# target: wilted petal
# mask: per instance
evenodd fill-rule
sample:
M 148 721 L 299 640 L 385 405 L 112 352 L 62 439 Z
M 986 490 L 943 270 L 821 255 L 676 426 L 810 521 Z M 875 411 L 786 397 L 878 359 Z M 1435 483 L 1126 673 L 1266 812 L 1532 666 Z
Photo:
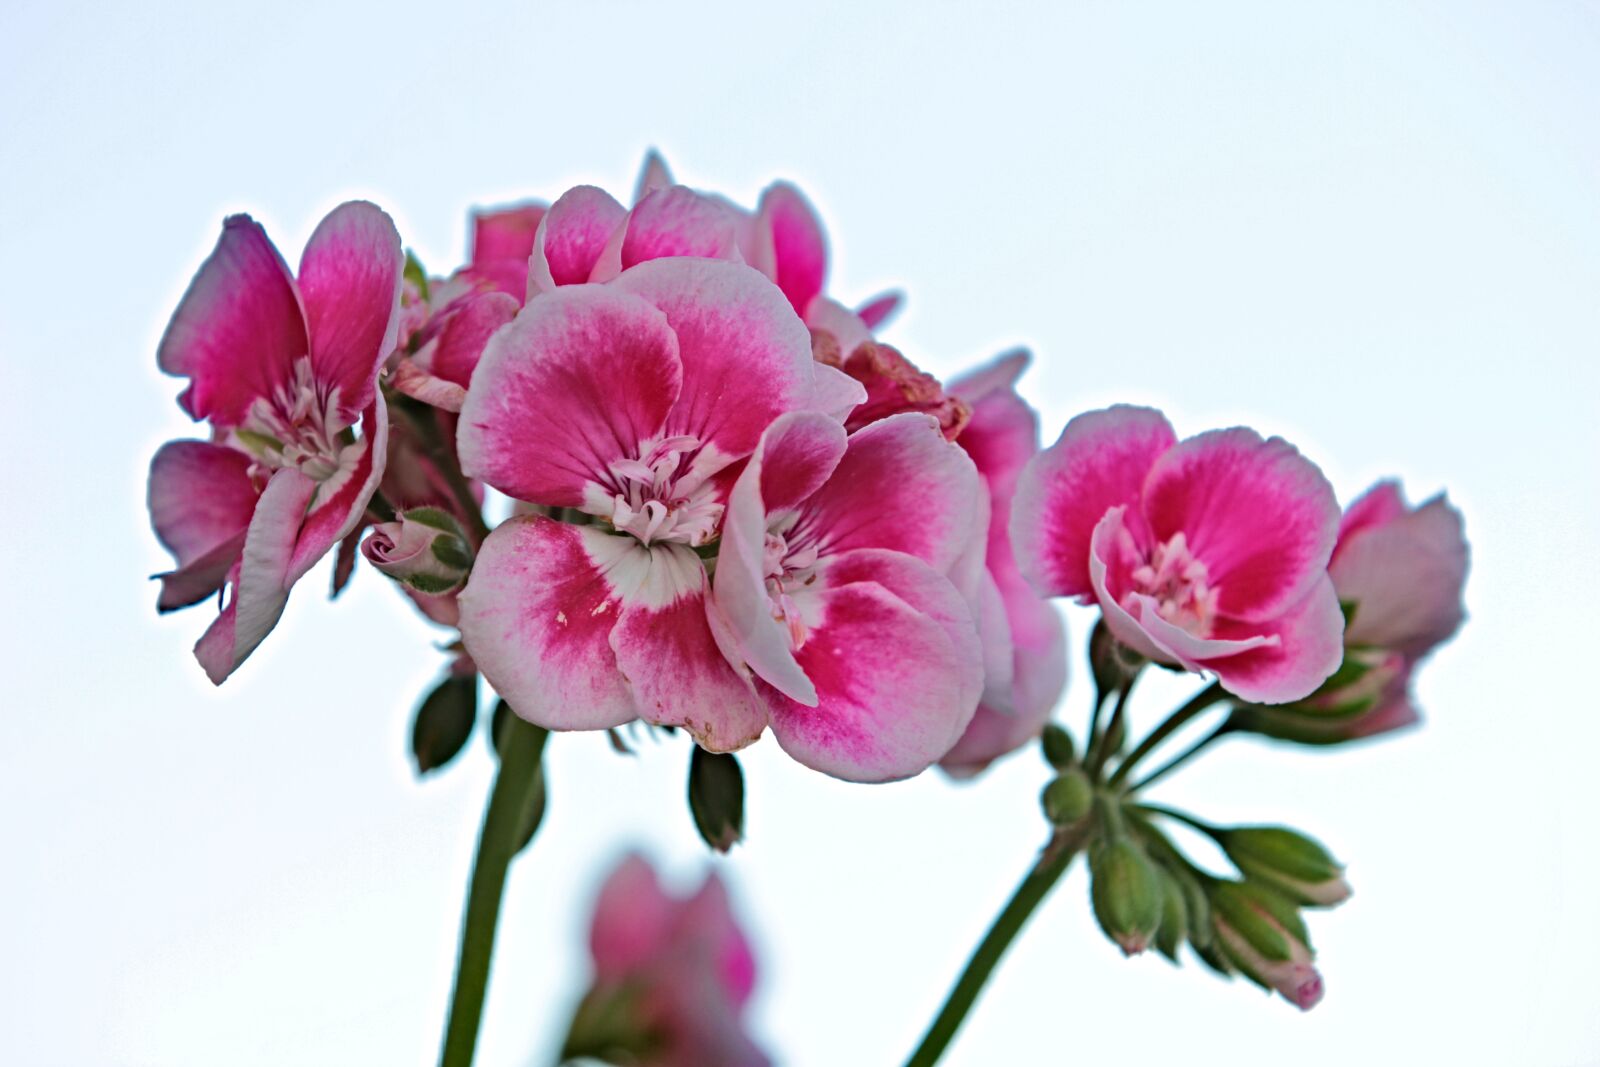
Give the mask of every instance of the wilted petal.
M 1019 478 L 1011 518 L 1011 538 L 1017 561 L 1026 579 L 1043 596 L 1087 597 L 1094 592 L 1090 577 L 1090 541 L 1096 527 L 1111 508 L 1136 504 L 1144 481 L 1156 459 L 1177 441 L 1164 415 L 1153 409 L 1119 405 L 1077 416 L 1067 424 L 1057 442 L 1031 460 Z M 1127 521 L 1137 524 L 1137 517 L 1131 514 Z
M 194 419 L 208 419 L 220 427 L 240 424 L 257 398 L 271 397 L 290 380 L 294 362 L 308 352 L 308 337 L 298 295 L 286 265 L 260 225 L 245 214 L 225 219 L 222 236 L 186 291 L 158 346 L 158 363 L 163 372 L 193 379 L 179 402 Z
M 614 584 L 636 585 L 632 568 L 648 561 L 648 551 L 634 541 L 631 546 L 642 559 L 619 556 L 617 543 L 628 540 L 595 527 L 563 524 L 528 514 L 510 520 L 495 529 L 480 547 L 468 584 L 458 597 L 462 640 L 486 679 L 521 717 L 550 729 L 602 729 L 620 725 L 636 717 L 633 698 L 620 671 L 609 638 L 621 599 Z
M 678 345 L 666 318 L 646 301 L 616 288 L 586 285 L 561 287 L 531 302 L 490 340 L 478 365 L 460 418 L 458 445 L 463 471 L 520 500 L 555 506 L 581 506 L 606 484 L 613 461 L 636 458 L 639 444 L 659 432 L 683 382 Z
M 337 395 L 337 410 L 348 424 L 373 401 L 377 369 L 395 347 L 399 325 L 399 308 L 404 258 L 398 233 L 390 217 L 373 204 L 357 200 L 338 206 L 317 225 L 302 255 L 298 282 L 305 309 L 313 372 L 325 395 Z

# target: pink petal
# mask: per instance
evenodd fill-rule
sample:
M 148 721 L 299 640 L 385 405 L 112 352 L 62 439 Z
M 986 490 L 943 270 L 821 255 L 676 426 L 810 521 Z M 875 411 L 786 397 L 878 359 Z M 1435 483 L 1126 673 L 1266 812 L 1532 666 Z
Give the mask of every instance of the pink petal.
M 815 704 L 816 691 L 792 655 L 787 625 L 775 618 L 766 586 L 765 543 L 770 515 L 792 511 L 816 491 L 836 467 L 846 448 L 844 429 L 827 417 L 809 413 L 794 413 L 775 419 L 729 494 L 714 583 L 715 608 L 726 629 L 727 652 L 780 691 L 803 704 Z
M 951 568 L 971 538 L 974 501 L 981 489 L 975 467 L 964 452 L 944 439 L 937 422 L 927 415 L 906 412 L 877 422 L 851 435 L 846 453 L 828 482 L 805 502 L 791 542 L 803 535 L 813 537 L 822 556 L 861 548 L 889 548 L 918 557 L 942 572 Z
M 216 247 L 191 281 L 158 346 L 158 364 L 163 372 L 193 379 L 179 402 L 194 419 L 207 419 L 220 427 L 240 424 L 257 398 L 271 397 L 288 382 L 295 361 L 308 353 L 307 332 L 297 290 L 285 264 L 260 225 L 244 214 L 228 217 Z
M 220 685 L 263 640 L 280 618 L 294 580 L 289 573 L 296 540 L 307 507 L 318 484 L 294 468 L 275 471 L 263 491 L 248 528 L 237 575 L 232 580 L 231 595 L 223 611 L 195 646 L 195 655 L 214 684 Z
M 378 395 L 362 416 L 362 436 L 340 453 L 340 470 L 327 480 L 319 483 L 303 520 L 290 562 L 288 580 L 290 584 L 308 571 L 335 545 L 358 525 L 382 478 L 388 453 L 387 402 Z
M 755 985 L 755 960 L 749 944 L 734 918 L 726 889 L 714 870 L 709 872 L 700 890 L 684 902 L 678 917 L 678 924 L 681 932 L 710 947 L 715 969 L 725 994 L 734 1005 L 743 1005 L 748 1001 Z
M 1157 458 L 1175 443 L 1176 437 L 1163 414 L 1152 409 L 1121 405 L 1076 416 L 1067 424 L 1057 442 L 1030 461 L 1018 480 L 1010 527 L 1012 544 L 1022 573 L 1041 595 L 1085 598 L 1093 592 L 1089 571 L 1090 541 L 1096 527 L 1111 508 L 1137 503 L 1144 479 Z
M 866 401 L 867 393 L 862 384 L 836 367 L 818 361 L 812 366 L 813 384 L 813 395 L 809 409 L 823 413 L 841 424 L 845 423 L 854 409 Z
M 312 234 L 300 261 L 299 282 L 310 339 L 311 360 L 316 379 L 325 392 L 336 390 L 338 412 L 350 422 L 373 401 L 377 370 L 395 347 L 399 325 L 399 308 L 404 258 L 398 233 L 388 215 L 370 203 L 357 201 L 340 205 L 325 217 Z
M 627 213 L 609 194 L 594 186 L 580 185 L 569 190 L 556 200 L 544 217 L 537 232 L 529 267 L 528 297 L 553 288 L 587 281 L 613 233 L 618 231 Z
M 635 206 L 652 192 L 675 184 L 669 169 L 660 152 L 652 147 L 647 153 L 635 186 L 632 202 Z
M 1101 607 L 1104 620 L 1116 640 L 1145 658 L 1171 664 L 1180 663 L 1178 654 L 1154 638 L 1134 615 L 1122 605 L 1121 598 L 1132 588 L 1131 569 L 1127 560 L 1124 541 L 1132 537 L 1125 524 L 1128 507 L 1118 506 L 1110 509 L 1095 527 L 1090 539 L 1088 567 L 1092 592 Z
M 898 290 L 891 290 L 871 298 L 856 309 L 856 314 L 869 329 L 875 331 L 886 324 L 897 315 L 905 301 L 905 294 Z
M 1017 382 L 1032 362 L 1031 352 L 1023 347 L 1002 353 L 988 362 L 958 376 L 947 383 L 946 391 L 974 405 L 984 399 L 996 394 L 1014 394 Z
M 821 223 L 811 205 L 795 186 L 786 182 L 776 182 L 763 192 L 757 208 L 758 224 L 771 230 L 776 272 L 775 280 L 798 314 L 804 315 L 811 302 L 821 293 L 825 285 L 828 262 L 827 242 Z
M 466 391 L 463 386 L 436 376 L 418 367 L 411 358 L 400 360 L 388 382 L 395 391 L 435 408 L 458 414 L 465 402 Z
M 962 696 L 971 690 L 973 665 L 961 662 L 945 627 L 874 582 L 859 582 L 829 590 L 821 600 L 821 612 L 796 658 L 818 691 L 817 707 L 805 707 L 767 687 L 774 735 L 785 751 L 804 765 L 845 780 L 868 782 L 896 780 L 920 773 L 943 755 L 970 720 L 976 706 Z
M 157 603 L 157 611 L 163 613 L 192 605 L 210 597 L 221 589 L 241 557 L 246 538 L 246 531 L 241 529 L 238 533 L 172 571 L 157 575 L 162 584 Z
M 521 306 L 517 298 L 502 292 L 479 293 L 469 298 L 450 314 L 435 341 L 428 366 L 435 376 L 464 387 L 470 384 L 471 376 L 489 339 L 497 330 L 515 317 Z
M 665 433 L 696 437 L 703 445 L 692 463 L 701 474 L 709 474 L 753 451 L 763 431 L 778 415 L 807 406 L 815 393 L 809 336 L 778 290 L 752 268 L 736 263 L 691 259 L 671 259 L 646 262 L 622 274 L 614 284 L 617 289 L 642 297 L 663 312 L 676 338 L 682 369 L 682 391 L 666 422 Z
M 249 525 L 260 493 L 249 476 L 250 458 L 236 449 L 204 441 L 186 440 L 166 443 L 157 452 L 151 463 L 147 501 L 153 529 L 159 541 L 172 553 L 181 568 L 243 532 Z
M 628 854 L 607 879 L 596 899 L 589 940 L 597 978 L 602 981 L 624 981 L 648 964 L 667 945 L 678 917 L 678 904 L 664 892 L 650 864 L 637 854 Z
M 639 715 L 649 722 L 685 728 L 703 748 L 717 752 L 735 751 L 755 741 L 767 727 L 766 709 L 747 678 L 737 673 L 719 650 L 707 622 L 705 572 L 697 555 L 686 546 L 668 543 L 645 548 L 626 546 L 630 556 L 648 556 L 648 564 L 627 568 L 635 572 L 635 585 L 620 585 L 618 576 L 611 579 L 621 600 L 620 615 L 609 636 L 618 667 L 629 683 Z
M 1218 590 L 1218 612 L 1235 618 L 1267 620 L 1301 599 L 1325 574 L 1341 515 L 1332 487 L 1314 464 L 1281 438 L 1264 440 L 1251 429 L 1238 428 L 1200 434 L 1181 442 L 1156 461 L 1145 482 L 1142 507 L 1154 538 L 1163 542 L 1182 531 L 1190 552 L 1206 566 L 1211 587 Z
M 806 325 L 814 331 L 818 331 L 830 337 L 837 346 L 839 363 L 843 363 L 863 344 L 872 340 L 872 332 L 866 323 L 854 312 L 830 298 L 824 297 L 813 301 L 805 313 Z
M 1277 704 L 1298 700 L 1310 695 L 1339 667 L 1344 655 L 1344 620 L 1332 582 L 1324 574 L 1300 601 L 1281 616 L 1263 623 L 1220 620 L 1216 630 L 1219 637 L 1237 639 L 1258 634 L 1276 637 L 1278 641 L 1219 659 L 1200 658 L 1201 667 L 1214 673 L 1225 689 L 1245 700 L 1262 704 Z
M 662 314 L 645 301 L 618 288 L 583 285 L 558 288 L 529 303 L 515 320 L 494 334 L 478 363 L 461 415 L 457 442 L 464 472 L 518 499 L 546 505 L 578 507 L 609 483 L 611 463 L 621 458 L 637 458 L 639 444 L 659 432 L 683 385 L 678 343 Z
M 1361 530 L 1386 524 L 1406 514 L 1409 510 L 1399 482 L 1392 479 L 1384 479 L 1375 484 L 1346 509 L 1341 519 L 1337 543 L 1332 557 L 1336 560 L 1346 540 Z
M 603 729 L 620 725 L 636 717 L 633 698 L 619 669 L 609 638 L 620 602 L 610 572 L 635 562 L 618 554 L 622 538 L 596 527 L 565 524 L 527 514 L 498 526 L 480 547 L 469 582 L 458 598 L 462 640 L 487 680 L 521 717 L 549 729 Z
M 506 279 L 515 286 L 505 291 L 520 299 L 526 290 L 526 274 L 536 235 L 548 207 L 542 203 L 532 201 L 486 210 L 476 210 L 471 213 L 472 231 L 470 260 L 474 268 L 501 271 L 506 263 L 520 268 L 520 285 L 513 279 Z
M 739 214 L 729 203 L 682 186 L 671 186 L 651 192 L 629 211 L 625 222 L 612 235 L 588 279 L 597 282 L 610 281 L 626 269 L 653 259 L 680 257 L 740 260 L 739 242 L 742 226 Z
M 1462 595 L 1468 563 L 1468 549 L 1464 536 L 1462 515 L 1442 495 L 1385 523 L 1354 526 L 1353 532 L 1343 535 L 1329 570 L 1340 599 L 1357 603 L 1347 639 L 1350 643 L 1397 650 L 1416 660 L 1455 634 L 1465 617 Z

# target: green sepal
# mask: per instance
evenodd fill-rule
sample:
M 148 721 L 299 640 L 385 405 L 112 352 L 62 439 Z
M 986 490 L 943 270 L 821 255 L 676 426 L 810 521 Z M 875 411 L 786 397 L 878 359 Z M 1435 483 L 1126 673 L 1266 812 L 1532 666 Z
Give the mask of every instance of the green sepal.
M 743 838 L 745 791 L 743 774 L 737 758 L 731 753 L 711 753 L 695 744 L 692 750 L 687 793 L 691 816 L 700 836 L 715 852 L 726 853 Z
M 450 675 L 437 684 L 426 696 L 417 708 L 411 734 L 411 750 L 418 774 L 425 774 L 448 764 L 460 751 L 470 736 L 477 712 L 477 677 L 476 673 L 465 675 Z

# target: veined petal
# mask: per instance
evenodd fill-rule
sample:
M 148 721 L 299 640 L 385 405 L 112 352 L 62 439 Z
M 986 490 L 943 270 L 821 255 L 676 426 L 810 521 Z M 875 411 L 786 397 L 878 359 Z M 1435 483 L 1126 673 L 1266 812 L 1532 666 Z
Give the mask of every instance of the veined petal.
M 534 300 L 490 339 L 479 362 L 461 414 L 458 443 L 463 471 L 520 500 L 553 506 L 579 507 L 608 481 L 613 461 L 637 458 L 639 444 L 659 432 L 683 385 L 678 343 L 665 317 L 646 301 L 616 288 L 584 285 L 560 287 Z
M 297 535 L 318 483 L 294 468 L 276 470 L 262 493 L 249 526 L 237 574 L 232 580 L 231 596 L 225 608 L 195 646 L 195 655 L 213 683 L 220 685 L 262 641 L 281 616 L 293 579 L 289 572 Z
M 775 616 L 766 584 L 765 542 L 771 514 L 793 511 L 829 477 L 847 448 L 843 428 L 825 416 L 811 413 L 791 413 L 773 421 L 731 491 L 723 520 L 723 529 L 714 582 L 714 609 L 724 626 L 724 638 L 734 646 L 726 651 L 735 654 L 759 676 L 796 701 L 810 706 L 816 699 L 815 690 L 794 658 L 787 626 Z
M 1281 438 L 1264 439 L 1246 427 L 1204 433 L 1184 440 L 1162 455 L 1150 469 L 1143 490 L 1143 510 L 1154 538 L 1162 543 L 1181 531 L 1191 554 L 1206 565 L 1210 586 L 1218 591 L 1218 613 L 1240 619 L 1269 619 L 1300 599 L 1325 575 L 1341 516 L 1333 489 L 1319 469 Z
M 1218 620 L 1217 636 L 1234 639 L 1259 634 L 1277 639 L 1223 658 L 1198 660 L 1203 668 L 1215 673 L 1225 689 L 1247 701 L 1262 704 L 1280 704 L 1310 696 L 1341 664 L 1344 652 L 1344 622 L 1332 581 L 1324 574 L 1298 603 L 1278 617 L 1264 623 Z
M 949 570 L 971 539 L 974 502 L 981 488 L 971 459 L 958 447 L 946 441 L 935 418 L 918 413 L 902 413 L 876 422 L 851 435 L 846 452 L 830 480 L 805 502 L 792 539 L 810 538 L 823 556 L 860 548 L 891 548 L 917 557 L 942 572 Z
M 337 389 L 338 411 L 349 423 L 373 401 L 378 368 L 395 347 L 399 326 L 399 310 L 404 260 L 400 238 L 390 217 L 374 205 L 361 200 L 339 205 L 321 221 L 308 242 L 300 263 L 299 282 L 309 332 L 311 361 L 316 380 L 329 394 Z
M 317 484 L 300 529 L 288 571 L 288 580 L 291 584 L 308 571 L 335 545 L 358 525 L 383 476 L 388 455 L 388 432 L 387 403 L 381 395 L 376 395 L 362 415 L 362 436 L 340 452 L 340 468 L 327 479 Z
M 249 526 L 260 493 L 249 477 L 250 457 L 235 449 L 203 440 L 170 441 L 159 449 L 151 462 L 147 498 L 152 527 L 160 543 L 172 553 L 181 568 L 242 532 Z
M 920 773 L 943 755 L 970 720 L 976 706 L 962 697 L 971 687 L 963 675 L 972 668 L 958 656 L 945 627 L 874 582 L 858 582 L 832 589 L 818 598 L 821 610 L 796 658 L 819 694 L 816 708 L 800 705 L 767 686 L 759 685 L 769 700 L 774 735 L 787 753 L 806 766 L 846 780 L 868 782 L 897 780 Z
M 783 412 L 805 408 L 812 399 L 814 387 L 809 335 L 777 289 L 758 272 L 745 265 L 713 260 L 679 258 L 654 260 L 626 271 L 613 286 L 642 298 L 662 311 L 676 337 L 682 368 L 682 390 L 666 421 L 666 434 L 693 436 L 702 443 L 691 468 L 704 477 L 751 453 L 765 428 Z
M 632 587 L 616 587 L 621 600 L 618 619 L 609 636 L 618 666 L 631 688 L 639 716 L 658 725 L 680 726 L 688 731 L 703 748 L 718 752 L 734 751 L 755 741 L 767 727 L 767 711 L 748 678 L 738 673 L 717 647 L 707 620 L 705 571 L 698 556 L 687 546 L 665 542 L 642 549 L 648 556 L 647 568 L 629 567 L 639 583 Z M 617 551 L 636 555 L 640 550 L 617 536 Z
M 1021 572 L 1042 596 L 1088 597 L 1093 591 L 1090 575 L 1090 541 L 1097 526 L 1111 508 L 1136 504 L 1144 480 L 1157 458 L 1177 440 L 1164 415 L 1153 409 L 1120 405 L 1079 415 L 1068 423 L 1056 443 L 1033 458 L 1019 476 L 1010 524 L 1011 540 Z
M 158 345 L 158 364 L 163 372 L 192 379 L 179 402 L 194 419 L 207 419 L 220 427 L 240 424 L 257 398 L 271 397 L 289 382 L 295 361 L 308 352 L 308 335 L 298 293 L 287 267 L 261 226 L 245 214 L 228 217 L 216 246 L 191 282 Z
M 621 599 L 615 583 L 630 586 L 638 581 L 630 569 L 648 563 L 648 551 L 638 543 L 597 529 L 560 523 L 531 514 L 511 519 L 494 530 L 480 547 L 469 582 L 458 598 L 463 642 L 486 679 L 521 717 L 549 729 L 602 729 L 617 726 L 636 718 L 634 700 L 619 668 L 609 639 Z M 618 549 L 632 549 L 637 558 L 620 555 Z
M 626 210 L 606 192 L 594 186 L 580 185 L 567 191 L 550 206 L 538 228 L 529 265 L 528 298 L 560 286 L 587 282 L 613 233 L 618 232 L 627 214 Z
M 795 186 L 787 182 L 776 182 L 763 192 L 757 207 L 757 224 L 771 230 L 775 264 L 775 281 L 798 314 L 804 315 L 811 302 L 823 291 L 827 275 L 828 255 L 826 237 L 815 210 Z

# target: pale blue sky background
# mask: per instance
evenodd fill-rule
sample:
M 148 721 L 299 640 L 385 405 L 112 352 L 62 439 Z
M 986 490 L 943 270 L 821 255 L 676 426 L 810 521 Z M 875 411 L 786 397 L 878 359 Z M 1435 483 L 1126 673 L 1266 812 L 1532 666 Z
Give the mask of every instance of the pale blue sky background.
M 890 337 L 940 374 L 1025 342 L 1039 357 L 1025 384 L 1052 438 L 1072 412 L 1122 399 L 1163 404 L 1183 433 L 1241 421 L 1288 436 L 1320 462 L 1346 499 L 1384 473 L 1401 473 L 1415 499 L 1446 487 L 1465 512 L 1475 555 L 1466 632 L 1420 675 L 1426 730 L 1337 755 L 1227 746 L 1161 791 L 1213 820 L 1285 820 L 1315 832 L 1349 862 L 1355 900 L 1312 922 L 1330 992 L 1311 1015 L 1154 957 L 1127 962 L 1093 930 L 1080 872 L 1044 908 L 954 1047 L 949 1063 L 1580 1064 L 1600 1063 L 1593 638 L 1600 410 L 1600 11 L 1594 4 L 1004 5 L 525 4 L 463 14 L 441 4 L 85 4 L 7 0 L 0 14 L 0 377 L 4 387 L 4 743 L 0 747 L 0 1033 L 12 1064 L 429 1064 L 435 1057 L 467 868 L 492 764 L 481 742 L 437 781 L 414 782 L 404 755 L 412 702 L 438 669 L 431 630 L 370 570 L 333 606 L 314 572 L 263 649 L 218 692 L 187 651 L 208 620 L 200 608 L 158 621 L 148 575 L 166 565 L 142 513 L 144 465 L 162 440 L 191 433 L 152 355 L 163 323 L 229 210 L 256 213 L 292 260 L 323 211 L 352 194 L 373 197 L 435 270 L 461 259 L 467 207 L 598 181 L 625 196 L 646 146 L 660 145 L 681 178 L 749 201 L 778 175 L 803 183 L 834 236 L 834 291 L 850 299 L 902 284 L 911 302 Z M 934 774 L 891 788 L 850 787 L 801 770 L 766 741 L 747 754 L 751 843 L 719 864 L 756 932 L 763 972 L 754 1025 L 789 1065 L 890 1064 L 904 1056 L 1038 842 L 1043 765 L 1028 753 L 961 789 Z M 484 1067 L 545 1063 L 581 974 L 589 892 L 625 843 L 642 843 L 686 882 L 707 862 L 679 801 L 687 750 L 678 740 L 620 760 L 594 735 L 553 742 L 546 832 L 513 872 L 481 1052 Z M 1075 685 L 1062 712 L 1076 727 L 1088 696 Z

